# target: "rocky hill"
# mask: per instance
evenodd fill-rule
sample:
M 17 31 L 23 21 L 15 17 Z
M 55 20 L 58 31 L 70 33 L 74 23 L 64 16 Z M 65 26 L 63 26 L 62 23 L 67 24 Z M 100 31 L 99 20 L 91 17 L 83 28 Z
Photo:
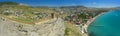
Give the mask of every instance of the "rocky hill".
M 4 6 L 0 8 L 0 32 L 1 34 L 0 35 L 3 36 L 81 36 L 82 35 L 79 29 L 81 29 L 77 27 L 74 25 L 70 25 L 72 24 L 65 23 L 65 21 L 59 17 L 59 18 L 54 17 L 56 18 L 50 18 L 51 13 L 55 13 L 55 14 L 57 13 L 53 10 L 49 8 L 42 8 L 44 7 L 40 8 L 35 8 L 27 6 L 21 5 L 11 5 L 13 6 L 8 5 L 4 5 Z M 42 20 L 44 21 L 41 21 Z
M 1 34 L 0 35 L 3 36 L 83 36 L 83 34 L 81 34 L 80 29 L 81 28 L 79 28 L 74 25 L 68 23 L 64 23 L 66 22 L 62 20 L 64 19 L 58 18 L 59 19 L 56 18 L 49 20 L 45 22 L 40 23 L 32 25 L 31 24 L 27 24 L 18 22 L 5 18 L 1 16 L 0 17 L 0 32 Z
M 3 36 L 64 36 L 64 34 L 65 28 L 66 28 L 62 19 L 52 19 L 47 22 L 46 22 L 39 24 L 35 25 L 25 24 L 14 21 L 0 17 L 0 32 L 1 34 L 0 35 Z

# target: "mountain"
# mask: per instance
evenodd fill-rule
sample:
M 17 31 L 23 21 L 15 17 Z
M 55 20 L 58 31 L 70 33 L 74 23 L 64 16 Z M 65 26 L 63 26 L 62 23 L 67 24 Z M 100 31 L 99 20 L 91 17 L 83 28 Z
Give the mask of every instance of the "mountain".
M 58 8 L 87 8 L 87 7 L 80 5 L 76 6 L 62 6 Z
M 13 2 L 0 2 L 0 6 L 5 5 L 19 5 L 19 3 Z

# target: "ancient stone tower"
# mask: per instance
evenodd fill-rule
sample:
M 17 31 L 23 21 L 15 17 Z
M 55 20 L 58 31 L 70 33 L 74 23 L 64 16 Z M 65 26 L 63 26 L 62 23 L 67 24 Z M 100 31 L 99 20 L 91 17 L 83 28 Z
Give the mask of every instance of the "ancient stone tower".
M 51 18 L 54 18 L 54 13 L 51 13 Z

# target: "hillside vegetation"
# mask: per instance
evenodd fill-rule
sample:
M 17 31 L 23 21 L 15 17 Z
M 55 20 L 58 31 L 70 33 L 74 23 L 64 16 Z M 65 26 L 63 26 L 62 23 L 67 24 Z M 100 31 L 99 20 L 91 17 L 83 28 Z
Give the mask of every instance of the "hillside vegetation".
M 7 4 L 7 5 L 3 5 L 3 3 L 0 3 L 0 5 L 2 5 L 0 8 L 0 14 L 3 15 L 3 16 L 16 21 L 23 22 L 23 23 L 29 23 L 30 24 L 31 23 L 31 24 L 34 24 L 35 22 L 41 21 L 42 19 L 50 19 L 51 18 L 51 13 L 54 13 L 55 15 L 57 12 L 56 11 L 49 8 L 34 8 L 35 7 L 25 6 L 25 5 L 15 5 L 15 3 L 11 3 L 11 4 L 8 2 L 8 3 L 5 2 L 4 4 Z M 10 4 L 10 5 L 9 4 Z M 12 5 L 11 5 L 12 4 Z

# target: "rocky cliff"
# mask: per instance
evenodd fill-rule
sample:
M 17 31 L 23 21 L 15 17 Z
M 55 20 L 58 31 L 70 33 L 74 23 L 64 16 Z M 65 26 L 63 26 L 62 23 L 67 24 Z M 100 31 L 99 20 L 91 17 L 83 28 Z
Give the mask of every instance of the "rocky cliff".
M 46 22 L 38 24 L 33 25 L 21 23 L 17 22 L 7 19 L 0 17 L 0 36 L 64 36 L 64 34 L 65 28 L 63 20 L 59 18 L 60 19 L 55 19 L 57 18 L 47 21 L 49 22 Z

